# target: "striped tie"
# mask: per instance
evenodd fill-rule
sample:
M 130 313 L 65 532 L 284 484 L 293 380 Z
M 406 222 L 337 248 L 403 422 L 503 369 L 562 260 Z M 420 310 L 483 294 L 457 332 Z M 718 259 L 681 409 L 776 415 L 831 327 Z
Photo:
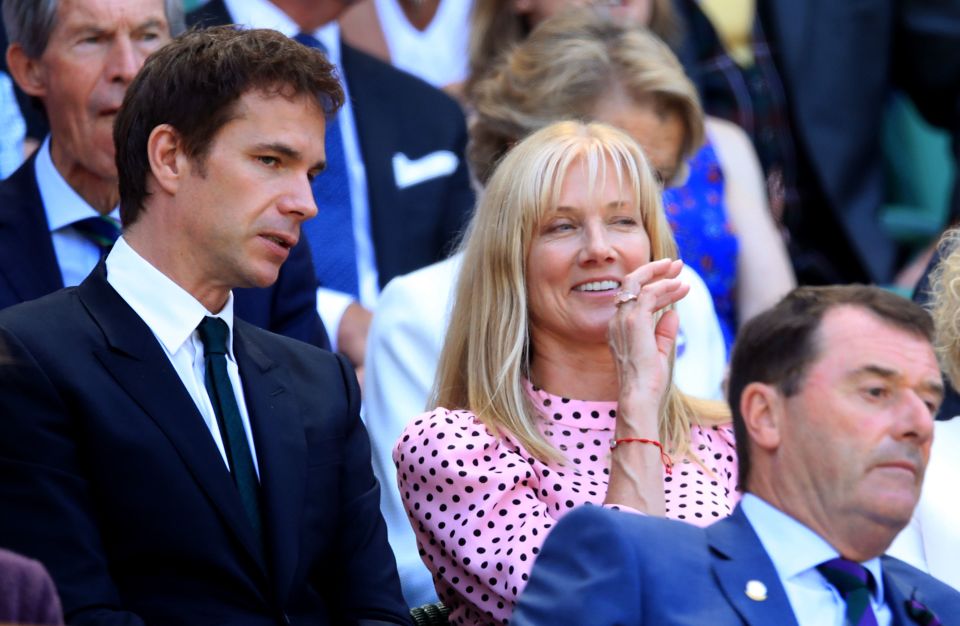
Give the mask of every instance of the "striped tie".
M 877 626 L 878 622 L 871 606 L 871 590 L 875 585 L 872 575 L 859 563 L 843 558 L 836 558 L 818 565 L 816 569 L 821 573 L 828 582 L 836 588 L 846 603 L 845 626 Z
M 98 247 L 101 259 L 105 257 L 121 234 L 121 229 L 118 221 L 109 216 L 97 216 L 79 220 L 71 224 L 73 229 Z

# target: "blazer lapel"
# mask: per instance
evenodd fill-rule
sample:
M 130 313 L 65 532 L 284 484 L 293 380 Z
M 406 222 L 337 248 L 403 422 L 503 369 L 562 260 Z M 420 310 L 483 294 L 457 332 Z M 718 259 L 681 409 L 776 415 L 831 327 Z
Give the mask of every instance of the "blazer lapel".
M 907 604 L 912 599 L 924 604 L 924 600 L 913 585 L 894 575 L 888 566 L 887 559 L 883 559 L 883 576 L 885 600 L 892 613 L 891 625 L 896 626 L 911 626 L 919 623 L 907 613 Z
M 31 300 L 53 292 L 63 287 L 63 281 L 53 246 L 48 224 L 34 173 L 35 154 L 4 182 L 0 196 L 0 267 L 20 301 Z
M 161 346 L 147 326 L 106 281 L 105 265 L 102 261 L 91 275 L 79 286 L 78 293 L 82 302 L 105 335 L 107 346 L 95 355 L 119 384 L 167 436 L 200 487 L 223 517 L 225 525 L 235 534 L 254 560 L 265 570 L 262 553 L 257 544 L 252 527 L 248 523 L 237 490 L 203 419 Z
M 301 524 L 305 500 L 307 451 L 304 429 L 288 372 L 267 356 L 256 343 L 251 331 L 252 327 L 238 318 L 235 322 L 234 351 L 243 382 L 245 400 L 251 423 L 259 465 L 266 544 L 278 596 L 282 603 L 290 591 L 299 560 Z
M 712 551 L 714 572 L 721 588 L 730 603 L 741 616 L 746 624 L 757 626 L 771 624 L 787 626 L 798 626 L 795 616 L 775 568 L 739 506 L 730 517 L 706 528 L 707 539 Z M 765 589 L 765 594 L 752 593 L 748 595 L 748 583 L 752 589 Z

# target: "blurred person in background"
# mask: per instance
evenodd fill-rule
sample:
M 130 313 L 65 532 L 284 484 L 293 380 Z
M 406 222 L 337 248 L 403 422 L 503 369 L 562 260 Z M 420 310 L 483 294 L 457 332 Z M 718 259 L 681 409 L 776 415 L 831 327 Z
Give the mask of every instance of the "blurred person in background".
M 960 450 L 960 421 L 955 413 L 956 405 L 941 407 L 941 419 L 935 426 L 935 435 L 921 497 L 910 523 L 898 536 L 888 553 L 906 561 L 960 590 L 960 534 L 957 530 L 960 519 L 960 500 L 955 496 L 957 487 L 960 483 L 960 462 L 957 455 Z M 938 247 L 938 263 L 930 277 L 927 306 L 934 317 L 935 341 L 942 368 L 954 389 L 960 384 L 960 230 L 952 229 L 945 234 Z

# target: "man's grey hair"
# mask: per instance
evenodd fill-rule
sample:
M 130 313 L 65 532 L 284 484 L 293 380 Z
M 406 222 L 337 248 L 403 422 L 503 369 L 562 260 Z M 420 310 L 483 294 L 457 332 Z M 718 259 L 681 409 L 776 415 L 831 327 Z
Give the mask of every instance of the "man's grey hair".
M 46 48 L 55 25 L 60 0 L 3 0 L 3 19 L 8 41 L 20 45 L 29 58 L 39 58 Z M 171 35 L 175 37 L 184 31 L 185 25 L 182 0 L 164 0 L 166 18 L 170 27 Z

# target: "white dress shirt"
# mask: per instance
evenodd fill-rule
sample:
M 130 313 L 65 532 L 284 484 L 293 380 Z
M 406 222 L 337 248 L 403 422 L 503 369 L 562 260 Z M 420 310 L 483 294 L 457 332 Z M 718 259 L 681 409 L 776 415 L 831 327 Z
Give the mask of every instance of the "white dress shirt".
M 360 302 L 363 306 L 371 309 L 375 306 L 379 293 L 379 281 L 370 226 L 370 212 L 365 169 L 360 151 L 357 131 L 349 95 L 349 88 L 342 68 L 339 25 L 334 21 L 311 33 L 326 48 L 329 60 L 335 65 L 347 99 L 336 118 L 341 130 L 349 179 L 353 219 L 353 231 L 356 247 Z M 249 27 L 275 29 L 291 38 L 301 32 L 296 23 L 275 5 L 267 0 L 225 0 L 225 4 L 234 22 Z M 333 350 L 336 351 L 337 330 L 344 311 L 355 299 L 350 295 L 320 287 L 318 291 L 318 311 L 327 329 Z
M 419 77 L 437 88 L 464 81 L 468 73 L 468 45 L 470 30 L 469 19 L 473 4 L 472 0 L 441 0 L 433 18 L 423 31 L 416 28 L 405 15 L 399 0 L 374 0 L 381 27 L 390 55 L 391 62 L 394 66 Z
M 839 592 L 816 570 L 816 566 L 839 556 L 838 552 L 822 538 L 804 525 L 755 495 L 746 493 L 740 503 L 742 509 L 774 565 L 798 622 L 802 626 L 844 626 L 846 604 Z M 879 626 L 890 626 L 891 612 L 884 599 L 882 571 L 879 557 L 861 563 L 873 576 L 877 584 L 875 592 L 871 595 L 871 604 Z
M 935 433 L 920 499 L 910 523 L 896 538 L 888 551 L 890 555 L 901 559 L 930 574 L 960 591 L 960 500 L 957 496 L 960 478 L 960 416 L 947 421 L 938 421 L 935 425 Z
M 234 392 L 256 471 L 259 477 L 258 461 L 238 368 L 233 351 L 233 296 L 231 292 L 223 309 L 215 313 L 207 311 L 200 302 L 143 258 L 121 237 L 116 243 L 106 259 L 107 281 L 153 332 L 201 414 L 229 470 L 229 463 L 214 409 L 205 386 L 205 365 L 203 345 L 196 329 L 205 316 L 220 317 L 229 327 L 227 346 L 227 370 Z
M 71 224 L 82 219 L 101 215 L 81 197 L 68 183 L 56 168 L 52 161 L 50 150 L 51 139 L 48 134 L 38 150 L 34 166 L 36 178 L 54 249 L 64 286 L 76 286 L 88 276 L 100 259 L 100 249 L 95 244 L 75 230 Z M 115 207 L 109 215 L 119 221 L 119 209 Z

